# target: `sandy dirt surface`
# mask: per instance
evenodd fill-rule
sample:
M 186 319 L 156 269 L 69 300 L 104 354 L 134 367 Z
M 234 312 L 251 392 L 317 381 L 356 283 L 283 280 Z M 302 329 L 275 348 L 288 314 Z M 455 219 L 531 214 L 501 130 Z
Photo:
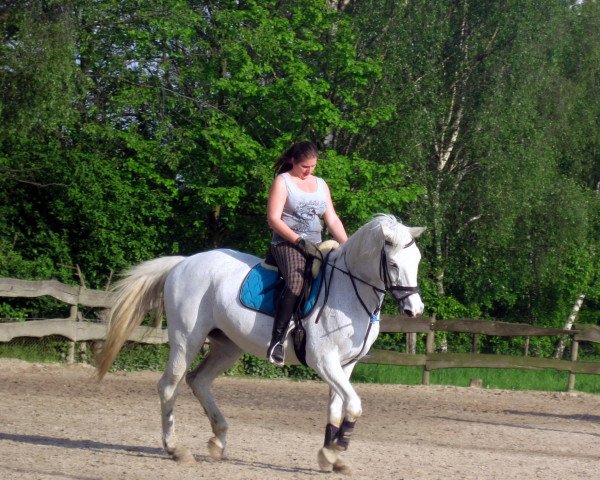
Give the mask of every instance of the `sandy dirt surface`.
M 161 449 L 159 407 L 156 385 L 160 372 L 110 373 L 100 385 L 93 380 L 94 369 L 87 366 L 41 365 L 0 358 L 0 479 L 229 479 L 266 480 L 271 479 L 348 478 L 336 473 L 321 473 L 315 456 L 323 441 L 327 395 L 326 385 L 316 382 L 273 381 L 227 377 L 216 380 L 214 393 L 230 423 L 229 442 L 224 462 L 210 461 L 204 444 L 212 434 L 202 409 L 187 386 L 182 389 L 175 411 L 178 440 L 191 449 L 198 463 L 192 465 L 178 464 L 167 457 Z M 363 401 L 363 416 L 359 421 L 344 460 L 352 466 L 352 479 L 600 479 L 600 395 L 486 390 L 473 388 L 363 385 L 355 386 Z

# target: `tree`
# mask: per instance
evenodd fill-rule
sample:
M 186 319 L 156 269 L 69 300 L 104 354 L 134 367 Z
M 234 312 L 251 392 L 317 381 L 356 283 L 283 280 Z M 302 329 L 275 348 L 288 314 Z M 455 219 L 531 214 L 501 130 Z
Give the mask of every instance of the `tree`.
M 576 289 L 590 282 L 590 230 L 594 202 L 557 153 L 557 139 L 565 139 L 563 151 L 567 152 L 577 128 L 556 118 L 572 100 L 556 86 L 565 85 L 565 73 L 561 68 L 561 55 L 578 49 L 579 40 L 568 33 L 570 23 L 595 23 L 568 2 L 559 1 L 546 3 L 449 1 L 436 3 L 371 1 L 353 4 L 363 30 L 359 50 L 374 49 L 383 59 L 382 79 L 373 85 L 369 101 L 392 106 L 393 118 L 377 125 L 359 149 L 382 162 L 410 160 L 407 172 L 426 192 L 406 213 L 413 223 L 426 223 L 430 228 L 430 244 L 424 239 L 424 288 L 430 308 L 443 315 L 457 315 L 454 297 L 469 309 L 460 314 L 524 315 L 551 322 L 565 313 L 565 299 L 570 303 Z M 562 284 L 552 283 L 552 271 L 570 280 Z M 588 130 L 595 113 L 593 107 L 583 120 Z M 593 43 L 588 41 L 580 58 L 595 58 L 587 53 Z M 553 229 L 548 236 L 549 219 Z
M 4 274 L 14 268 L 30 275 L 47 275 L 52 271 L 51 264 L 69 263 L 69 256 L 62 237 L 62 232 L 55 229 L 51 218 L 45 214 L 54 192 L 64 188 L 67 182 L 63 160 L 67 147 L 67 130 L 72 127 L 75 117 L 71 103 L 75 92 L 74 85 L 75 66 L 72 61 L 73 46 L 70 40 L 70 21 L 65 9 L 54 3 L 44 6 L 39 1 L 27 3 L 4 11 L 0 19 L 3 34 L 0 49 L 2 64 L 0 71 L 0 123 L 4 126 L 0 131 L 0 230 L 2 234 L 2 269 Z M 24 255 L 31 261 L 26 261 Z
M 9 195 L 22 194 L 15 207 L 7 195 L 2 202 L 8 227 L 2 234 L 3 242 L 19 252 L 35 252 L 52 247 L 48 263 L 80 264 L 87 278 L 96 284 L 129 263 L 166 253 L 179 252 L 186 254 L 217 246 L 230 246 L 262 254 L 270 237 L 264 213 L 273 160 L 294 140 L 312 139 L 324 149 L 321 174 L 333 178 L 334 198 L 349 227 L 362 223 L 371 214 L 401 205 L 414 198 L 415 189 L 400 177 L 401 164 L 383 165 L 352 153 L 352 149 L 339 153 L 327 139 L 378 122 L 380 114 L 365 112 L 360 103 L 362 93 L 381 70 L 378 61 L 356 55 L 354 27 L 342 8 L 332 8 L 326 0 L 249 2 L 148 1 L 142 2 L 75 0 L 69 3 L 32 1 L 14 10 L 2 25 L 5 55 L 32 81 L 19 90 L 36 98 L 38 111 L 53 117 L 37 130 L 24 99 L 3 97 L 3 120 L 22 135 L 23 144 L 15 149 L 7 129 L 2 150 Z M 22 155 L 41 176 L 35 189 L 22 189 L 10 175 Z M 58 60 L 36 65 L 36 48 L 26 48 L 25 39 L 47 50 L 55 44 Z M 47 83 L 52 75 L 59 79 L 50 93 L 33 88 Z M 369 187 L 379 175 L 386 178 L 375 195 Z M 53 44 L 42 32 L 54 29 L 62 35 Z M 56 138 L 56 153 L 50 155 L 48 137 Z M 20 76 L 6 71 L 6 86 Z M 22 63 L 18 55 L 25 55 L 30 62 Z M 63 103 L 47 106 L 50 100 Z

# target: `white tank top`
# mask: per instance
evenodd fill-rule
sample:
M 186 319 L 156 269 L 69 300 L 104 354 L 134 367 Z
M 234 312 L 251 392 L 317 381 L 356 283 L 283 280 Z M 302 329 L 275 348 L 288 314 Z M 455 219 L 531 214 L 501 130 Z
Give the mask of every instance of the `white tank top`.
M 324 214 L 326 210 L 326 199 L 324 181 L 321 177 L 316 177 L 317 181 L 317 190 L 314 192 L 306 192 L 298 188 L 290 177 L 288 172 L 281 174 L 285 182 L 287 191 L 287 197 L 281 217 L 282 221 L 301 237 L 312 241 L 319 244 L 322 240 L 322 225 L 320 219 Z M 272 244 L 277 244 L 286 240 L 275 232 L 273 232 Z

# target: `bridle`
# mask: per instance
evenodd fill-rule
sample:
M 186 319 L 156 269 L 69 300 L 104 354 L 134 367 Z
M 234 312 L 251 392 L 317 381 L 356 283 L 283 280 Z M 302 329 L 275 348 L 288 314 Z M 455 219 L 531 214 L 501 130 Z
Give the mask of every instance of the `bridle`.
M 331 268 L 329 279 L 324 278 L 325 295 L 324 300 L 315 320 L 315 323 L 318 323 L 328 299 L 330 287 L 335 270 L 342 272 L 349 277 L 357 298 L 370 319 L 360 352 L 354 358 L 343 365 L 344 367 L 358 361 L 363 355 L 372 326 L 379 321 L 379 316 L 384 297 L 386 291 L 391 292 L 398 302 L 399 306 L 403 300 L 416 293 L 420 293 L 419 286 L 404 286 L 392 284 L 389 271 L 387 254 L 385 250 L 386 245 L 391 245 L 391 242 L 386 241 L 382 247 L 380 257 L 380 278 L 384 285 L 384 290 L 352 274 L 348 268 L 345 256 L 343 261 L 346 265 L 346 270 L 336 266 L 337 256 L 331 264 L 328 259 L 331 252 L 328 253 L 323 262 L 323 272 L 328 264 Z M 371 287 L 378 299 L 376 308 L 371 312 L 367 306 L 360 294 L 357 287 L 356 282 L 360 282 Z M 410 247 L 416 242 L 413 238 L 412 240 L 402 247 L 404 249 Z M 399 296 L 394 292 L 402 292 Z
M 390 277 L 385 245 L 382 248 L 380 258 L 380 277 L 384 283 L 385 291 L 392 293 L 399 304 L 405 299 L 416 293 L 420 293 L 420 290 L 418 286 L 409 286 L 393 285 Z M 411 241 L 401 248 L 405 249 L 411 246 L 416 242 L 413 238 Z M 403 292 L 398 295 L 394 292 Z M 386 242 L 389 246 L 392 243 Z
M 384 248 L 392 243 L 386 241 L 382 247 L 380 255 L 380 263 L 379 272 L 380 278 L 384 285 L 384 290 L 370 283 L 351 273 L 347 265 L 346 259 L 344 255 L 344 262 L 346 266 L 346 270 L 336 266 L 337 256 L 332 263 L 328 262 L 329 253 L 323 263 L 323 269 L 327 265 L 331 267 L 331 272 L 329 276 L 329 280 L 324 279 L 325 293 L 325 298 L 322 306 L 316 318 L 315 323 L 318 323 L 323 310 L 327 302 L 330 287 L 333 276 L 335 270 L 340 271 L 349 277 L 356 295 L 360 303 L 367 314 L 370 318 L 370 324 L 378 321 L 384 294 L 386 291 L 391 293 L 400 305 L 403 300 L 416 293 L 420 293 L 419 286 L 411 286 L 393 285 L 389 271 L 387 254 Z M 368 308 L 358 291 L 356 282 L 362 283 L 371 287 L 378 298 L 378 303 L 376 308 L 372 311 Z M 401 248 L 406 249 L 414 244 L 415 240 L 413 239 Z M 401 292 L 399 295 L 394 292 Z

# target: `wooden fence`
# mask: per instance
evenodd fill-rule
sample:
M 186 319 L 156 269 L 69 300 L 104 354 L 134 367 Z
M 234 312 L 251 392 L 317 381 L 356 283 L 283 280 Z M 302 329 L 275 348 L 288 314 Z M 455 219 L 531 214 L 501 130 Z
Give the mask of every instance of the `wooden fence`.
M 386 364 L 423 367 L 423 384 L 428 385 L 431 370 L 450 368 L 551 369 L 569 372 L 568 387 L 569 392 L 574 389 L 576 373 L 596 374 L 600 375 L 600 361 L 578 361 L 579 343 L 584 342 L 600 343 L 600 328 L 595 326 L 579 324 L 572 330 L 568 330 L 540 327 L 524 324 L 472 319 L 457 319 L 436 321 L 424 318 L 401 318 L 389 316 L 382 316 L 381 332 L 427 333 L 426 354 L 409 354 L 392 351 L 372 350 L 366 358 L 362 360 L 363 363 Z M 572 339 L 571 358 L 567 360 L 524 356 L 515 356 L 491 354 L 478 354 L 476 345 L 480 335 L 504 336 L 509 337 L 522 336 L 527 339 L 534 336 L 567 336 Z M 435 332 L 467 333 L 473 335 L 473 353 L 435 353 Z
M 411 354 L 381 350 L 372 350 L 361 362 L 366 363 L 423 367 L 423 384 L 429 384 L 430 372 L 437 369 L 456 368 L 491 368 L 552 369 L 569 372 L 568 389 L 573 391 L 576 373 L 600 374 L 600 362 L 578 361 L 579 342 L 600 343 L 600 327 L 579 324 L 572 330 L 537 327 L 531 325 L 484 320 L 460 319 L 436 321 L 432 319 L 389 316 L 382 316 L 380 331 L 390 333 L 424 333 L 427 337 L 425 354 Z M 106 324 L 101 322 L 102 312 L 110 308 L 112 301 L 112 293 L 65 285 L 55 280 L 45 281 L 29 281 L 0 277 L 0 297 L 36 297 L 49 295 L 71 306 L 69 318 L 36 320 L 0 323 L 0 342 L 6 342 L 18 337 L 40 337 L 60 335 L 74 342 L 101 341 L 106 334 Z M 527 347 L 523 356 L 514 356 L 476 353 L 479 335 L 505 336 L 509 337 L 522 336 L 528 339 L 534 336 L 568 336 L 572 339 L 571 358 L 567 360 L 532 357 L 527 356 Z M 467 333 L 473 336 L 473 353 L 435 353 L 435 332 Z M 166 332 L 160 324 L 153 327 L 138 327 L 129 339 L 135 343 L 159 344 L 168 342 Z M 100 310 L 99 320 L 93 321 L 83 318 L 79 310 L 79 305 Z

